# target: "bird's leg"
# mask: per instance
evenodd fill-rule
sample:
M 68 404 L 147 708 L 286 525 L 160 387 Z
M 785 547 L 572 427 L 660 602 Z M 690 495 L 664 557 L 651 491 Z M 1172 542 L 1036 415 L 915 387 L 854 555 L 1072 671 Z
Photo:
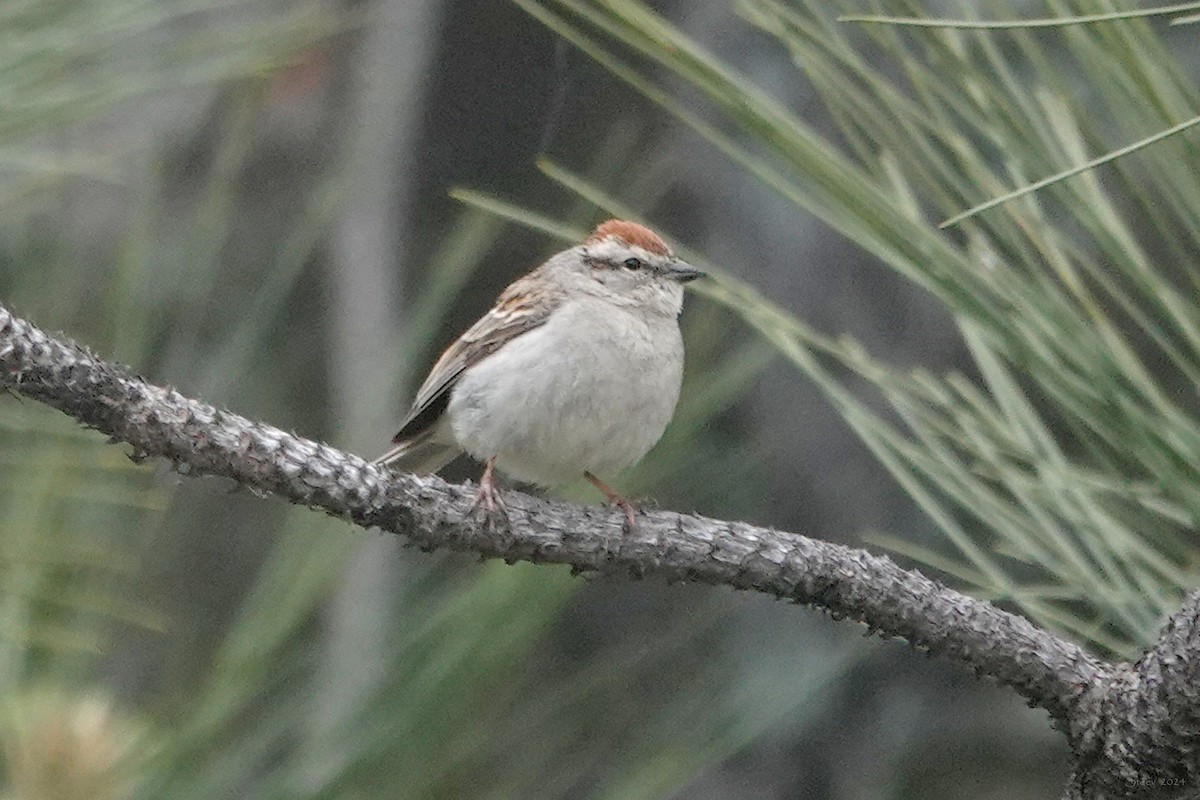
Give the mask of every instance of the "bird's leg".
M 635 526 L 635 520 L 637 509 L 627 500 L 599 479 L 589 471 L 585 471 L 584 476 L 591 484 L 604 494 L 609 503 L 615 505 L 624 512 L 626 520 L 626 532 L 631 531 Z
M 476 494 L 471 506 L 468 510 L 468 515 L 481 505 L 487 513 L 489 525 L 492 519 L 492 515 L 499 509 L 507 519 L 507 508 L 500 493 L 495 484 L 494 473 L 495 456 L 487 458 Z

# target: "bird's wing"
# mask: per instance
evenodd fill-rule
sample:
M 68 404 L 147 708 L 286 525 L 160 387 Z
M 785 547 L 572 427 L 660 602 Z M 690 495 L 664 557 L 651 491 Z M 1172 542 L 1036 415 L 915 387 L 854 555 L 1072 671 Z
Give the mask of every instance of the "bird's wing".
M 548 290 L 540 280 L 525 276 L 511 284 L 500 296 L 495 306 L 447 349 L 438 360 L 421 386 L 408 416 L 393 441 L 399 443 L 409 440 L 432 428 L 444 411 L 449 401 L 450 392 L 463 372 L 521 335 L 542 326 L 561 302 L 558 293 Z

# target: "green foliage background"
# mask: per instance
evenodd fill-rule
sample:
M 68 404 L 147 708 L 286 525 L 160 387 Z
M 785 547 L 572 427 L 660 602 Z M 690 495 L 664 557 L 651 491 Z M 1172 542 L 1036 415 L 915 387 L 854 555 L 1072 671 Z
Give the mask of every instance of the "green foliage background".
M 514 2 L 679 120 L 802 212 L 813 214 L 937 298 L 953 316 L 974 362 L 961 374 L 892 368 L 837 331 L 819 332 L 700 254 L 678 248 L 717 277 L 691 297 L 685 325 L 690 357 L 682 407 L 663 443 L 623 484 L 670 505 L 754 518 L 759 463 L 717 423 L 769 365 L 807 374 L 945 537 L 945 547 L 921 548 L 895 530 L 875 540 L 1110 656 L 1135 654 L 1195 580 L 1200 329 L 1196 303 L 1200 178 L 1187 133 L 941 230 L 936 222 L 976 203 L 1191 118 L 1198 98 L 1154 20 L 1120 20 L 1033 31 L 914 30 L 834 21 L 833 13 L 862 11 L 861 4 L 744 0 L 739 13 L 786 51 L 838 129 L 826 136 L 645 6 L 628 0 Z M 814 648 L 793 630 L 766 631 L 752 644 L 764 667 L 749 673 L 735 636 L 739 607 L 724 596 L 684 588 L 687 604 L 579 659 L 556 650 L 584 585 L 564 572 L 393 552 L 402 575 L 374 612 L 381 662 L 354 692 L 340 692 L 329 609 L 365 536 L 341 524 L 140 466 L 48 410 L 6 399 L 0 422 L 0 724 L 10 797 L 663 797 L 782 726 L 802 732 L 831 682 L 861 660 L 862 647 Z M 254 209 L 245 182 L 277 75 L 358 23 L 317 3 L 87 1 L 2 2 L 4 123 L 0 123 L 0 293 L 23 314 L 192 393 L 336 442 L 339 421 L 325 418 L 320 380 L 323 240 L 351 188 L 336 165 L 247 238 L 239 223 Z M 408 357 L 436 346 L 444 307 L 459 299 L 511 220 L 570 241 L 603 213 L 639 217 L 655 205 L 654 160 L 613 140 L 625 172 L 540 164 L 549 188 L 566 189 L 576 204 L 552 216 L 467 188 L 456 193 L 466 204 L 413 283 L 402 339 Z M 96 149 L 89 134 L 147 97 L 190 91 L 217 98 L 200 173 L 154 140 Z M 131 209 L 108 250 L 62 228 L 82 183 L 121 184 Z M 169 564 L 212 538 L 230 562 L 226 601 L 198 614 Z M 191 38 L 178 23 L 206 11 L 236 14 Z M 380 401 L 414 377 L 401 367 L 381 385 Z M 1052 3 L 1053 15 L 1082 14 L 1084 4 Z M 887 3 L 889 13 L 921 15 L 914 4 Z M 127 680 L 147 662 L 154 677 Z M 902 781 L 879 791 L 905 797 Z

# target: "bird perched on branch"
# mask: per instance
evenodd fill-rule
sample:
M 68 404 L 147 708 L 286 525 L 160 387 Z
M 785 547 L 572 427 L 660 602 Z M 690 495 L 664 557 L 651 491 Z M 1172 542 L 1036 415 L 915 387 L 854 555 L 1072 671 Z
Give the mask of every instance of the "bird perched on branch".
M 674 412 L 681 385 L 684 354 L 678 319 L 683 303 L 683 284 L 704 274 L 675 256 L 660 237 L 637 223 L 611 219 L 598 226 L 584 242 L 555 255 L 503 291 L 492 309 L 445 350 L 423 383 L 391 449 L 375 462 L 419 473 L 435 472 L 464 451 L 485 464 L 475 502 L 492 512 L 503 505 L 493 478 L 496 469 L 519 481 L 550 487 L 584 476 L 625 513 L 628 526 L 634 525 L 634 506 L 597 478 L 636 464 L 659 440 Z

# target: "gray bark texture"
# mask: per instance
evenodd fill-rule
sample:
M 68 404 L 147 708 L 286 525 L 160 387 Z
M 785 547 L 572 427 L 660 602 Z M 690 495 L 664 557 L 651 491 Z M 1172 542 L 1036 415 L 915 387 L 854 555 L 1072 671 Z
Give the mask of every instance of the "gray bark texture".
M 856 549 L 752 525 L 665 511 L 641 513 L 632 532 L 623 531 L 623 515 L 615 510 L 548 501 L 514 491 L 506 492 L 507 520 L 498 522 L 472 510 L 474 487 L 394 472 L 368 464 L 364 459 L 185 397 L 174 389 L 156 386 L 101 360 L 73 342 L 48 335 L 0 306 L 0 386 L 51 406 L 133 448 L 132 458 L 164 457 L 186 474 L 225 476 L 259 493 L 271 493 L 355 523 L 400 535 L 422 549 L 449 548 L 507 560 L 570 565 L 575 570 L 706 583 L 759 592 L 826 610 L 836 618 L 850 618 L 887 637 L 900 637 L 922 650 L 952 659 L 1017 691 L 1033 706 L 1045 709 L 1072 745 L 1075 764 L 1065 796 L 1083 798 L 1197 796 L 1200 785 L 1200 593 L 1193 594 L 1164 629 L 1156 645 L 1134 664 L 1109 664 L 1024 619 L 943 586 L 888 559 Z

